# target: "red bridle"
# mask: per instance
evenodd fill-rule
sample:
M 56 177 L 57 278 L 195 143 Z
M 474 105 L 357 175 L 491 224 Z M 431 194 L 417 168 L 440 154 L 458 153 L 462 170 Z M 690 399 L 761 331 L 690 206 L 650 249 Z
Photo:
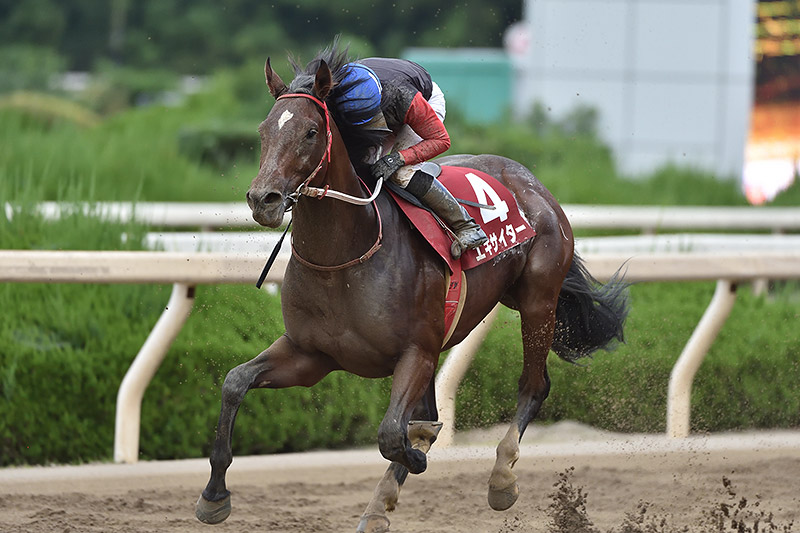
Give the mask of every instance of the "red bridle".
M 320 171 L 324 163 L 330 164 L 331 158 L 332 136 L 328 109 L 325 102 L 311 95 L 304 93 L 288 93 L 280 96 L 276 99 L 289 98 L 306 98 L 314 102 L 322 109 L 326 126 L 326 149 L 318 165 L 290 197 L 296 201 L 299 195 L 303 194 L 322 199 L 328 192 L 330 187 L 326 184 L 324 189 L 309 186 L 309 184 Z M 366 253 L 359 257 L 339 265 L 325 266 L 312 263 L 302 258 L 292 244 L 292 255 L 302 264 L 315 270 L 328 272 L 341 270 L 365 262 L 382 247 L 382 222 L 378 208 L 374 201 L 380 189 L 381 181 L 379 181 L 374 195 L 367 199 L 361 200 L 342 193 L 332 192 L 333 197 L 352 203 L 363 205 L 373 203 L 376 212 L 378 224 L 378 235 L 376 241 Z M 258 282 L 257 287 L 262 283 L 271 264 L 273 258 L 270 258 Z
M 306 98 L 314 102 L 322 109 L 325 120 L 326 136 L 326 149 L 318 165 L 296 190 L 293 196 L 296 198 L 298 194 L 303 194 L 303 189 L 308 187 L 309 184 L 319 172 L 327 161 L 329 165 L 331 158 L 332 136 L 330 125 L 330 119 L 328 109 L 325 102 L 309 94 L 303 93 L 287 93 L 278 97 L 277 100 L 285 98 Z M 327 190 L 327 184 L 325 188 Z

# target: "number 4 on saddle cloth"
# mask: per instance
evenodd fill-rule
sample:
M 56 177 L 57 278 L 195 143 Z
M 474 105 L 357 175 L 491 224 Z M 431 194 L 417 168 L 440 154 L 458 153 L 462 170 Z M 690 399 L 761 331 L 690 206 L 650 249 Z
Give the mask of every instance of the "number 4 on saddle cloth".
M 442 346 L 446 345 L 458 322 L 466 293 L 466 282 L 465 271 L 487 262 L 498 255 L 534 237 L 537 233 L 524 218 L 513 196 L 504 185 L 490 175 L 473 169 L 443 165 L 438 179 L 457 199 L 488 206 L 484 208 L 462 203 L 468 212 L 483 229 L 489 239 L 486 243 L 475 249 L 465 251 L 459 259 L 453 259 L 449 251 L 454 238 L 451 231 L 430 212 L 415 205 L 390 190 L 391 194 L 407 217 L 448 266 L 448 292 L 445 299 L 445 335 Z

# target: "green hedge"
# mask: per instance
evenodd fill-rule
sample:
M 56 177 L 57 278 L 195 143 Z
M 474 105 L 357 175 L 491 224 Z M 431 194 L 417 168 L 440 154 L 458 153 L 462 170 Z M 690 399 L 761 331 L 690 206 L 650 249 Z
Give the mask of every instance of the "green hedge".
M 260 149 L 260 138 L 251 123 L 226 123 L 216 121 L 207 125 L 186 127 L 180 130 L 178 134 L 178 145 L 180 153 L 190 159 L 212 165 L 217 168 L 224 169 L 238 161 L 247 161 L 251 163 L 258 160 Z
M 233 367 L 254 357 L 283 333 L 279 297 L 270 296 L 250 286 L 238 287 L 206 287 L 199 291 L 195 313 L 170 352 L 170 359 L 149 389 L 143 408 L 148 414 L 143 429 L 143 456 L 163 458 L 208 455 L 220 407 L 220 389 L 226 373 Z M 254 390 L 247 395 L 238 416 L 234 444 L 236 455 L 346 446 L 374 442 L 376 427 L 388 403 L 388 380 L 367 380 L 342 373 L 330 375 L 313 388 L 295 388 L 284 390 Z
M 577 420 L 603 429 L 626 432 L 665 431 L 667 382 L 673 366 L 712 297 L 715 283 L 701 283 L 641 283 L 631 288 L 632 307 L 626 326 L 626 342 L 611 352 L 600 352 L 582 366 L 566 364 L 551 353 L 548 366 L 552 384 L 551 393 L 539 416 L 542 421 Z M 701 432 L 756 428 L 781 428 L 800 427 L 800 398 L 797 394 L 797 385 L 800 381 L 800 336 L 796 328 L 800 314 L 800 288 L 795 284 L 782 284 L 767 296 L 754 296 L 748 284 L 739 289 L 734 309 L 697 373 L 693 388 L 691 420 L 692 430 Z M 476 427 L 511 418 L 515 409 L 517 373 L 521 370 L 521 345 L 516 314 L 508 310 L 503 313 L 467 374 L 457 397 L 457 427 Z
M 6 311 L 0 325 L 0 454 L 0 464 L 67 462 L 107 459 L 112 451 L 116 392 L 127 369 L 169 299 L 170 286 L 129 285 L 11 284 L 0 284 L 0 304 Z M 141 451 L 143 458 L 199 457 L 208 454 L 218 413 L 221 382 L 230 368 L 255 356 L 283 332 L 279 298 L 249 286 L 200 286 L 192 314 L 146 393 L 142 408 Z M 371 442 L 388 400 L 388 380 L 367 380 L 339 373 L 328 377 L 312 389 L 252 392 L 244 402 L 238 421 L 245 429 L 237 433 L 234 450 L 240 454 L 342 446 Z M 144 229 L 69 214 L 58 223 L 44 222 L 24 208 L 11 222 L 0 216 L 0 248 L 89 249 L 139 249 Z M 347 402 L 332 402 L 333 398 L 346 398 Z
M 49 130 L 53 124 L 61 122 L 68 122 L 80 127 L 91 127 L 97 125 L 100 121 L 100 117 L 87 108 L 68 99 L 47 94 L 27 91 L 20 91 L 0 96 L 0 111 L 8 109 L 18 112 L 21 123 L 30 122 L 25 129 L 34 128 Z
M 3 302 L 26 301 L 0 329 L 3 348 L 0 361 L 0 456 L 3 464 L 89 461 L 108 458 L 112 449 L 116 392 L 123 375 L 167 301 L 171 287 L 34 285 L 3 286 L 0 297 Z M 142 410 L 141 453 L 143 458 L 201 457 L 208 454 L 218 413 L 221 382 L 230 368 L 255 356 L 281 333 L 279 299 L 250 287 L 200 287 L 192 316 L 145 394 Z M 343 374 L 329 376 L 313 389 L 250 392 L 240 412 L 234 449 L 237 455 L 341 446 L 372 442 L 388 396 L 387 380 L 369 381 Z M 331 401 L 338 398 L 348 398 L 343 402 Z

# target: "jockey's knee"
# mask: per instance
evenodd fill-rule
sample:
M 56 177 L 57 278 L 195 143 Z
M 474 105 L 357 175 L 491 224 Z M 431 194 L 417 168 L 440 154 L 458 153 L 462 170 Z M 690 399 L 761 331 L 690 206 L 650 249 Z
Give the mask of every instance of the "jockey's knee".
M 391 175 L 390 180 L 401 188 L 406 189 L 408 186 L 417 170 L 417 165 L 408 165 L 400 168 L 395 173 Z

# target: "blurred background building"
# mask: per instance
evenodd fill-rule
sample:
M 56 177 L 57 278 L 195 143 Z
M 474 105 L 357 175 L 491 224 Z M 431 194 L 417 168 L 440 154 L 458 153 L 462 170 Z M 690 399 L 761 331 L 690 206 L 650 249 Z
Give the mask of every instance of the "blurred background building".
M 631 177 L 647 175 L 667 164 L 700 169 L 723 179 L 739 179 L 750 203 L 763 204 L 791 185 L 800 169 L 800 0 L 525 0 L 522 19 L 507 28 L 504 49 L 408 49 L 405 56 L 428 67 L 448 95 L 448 102 L 472 122 L 494 122 L 510 112 L 515 118 L 527 120 L 534 115 L 551 122 L 582 115 L 594 119 L 593 130 L 612 147 L 620 172 Z
M 527 46 L 517 45 L 514 114 L 528 114 L 535 102 L 541 102 L 552 115 L 563 115 L 578 107 L 588 106 L 599 110 L 598 134 L 613 147 L 621 172 L 633 176 L 645 174 L 667 163 L 697 167 L 725 178 L 739 177 L 744 162 L 743 150 L 747 137 L 754 79 L 753 47 L 755 2 L 751 0 L 693 0 L 689 2 L 669 0 L 527 0 L 522 24 L 527 33 Z

